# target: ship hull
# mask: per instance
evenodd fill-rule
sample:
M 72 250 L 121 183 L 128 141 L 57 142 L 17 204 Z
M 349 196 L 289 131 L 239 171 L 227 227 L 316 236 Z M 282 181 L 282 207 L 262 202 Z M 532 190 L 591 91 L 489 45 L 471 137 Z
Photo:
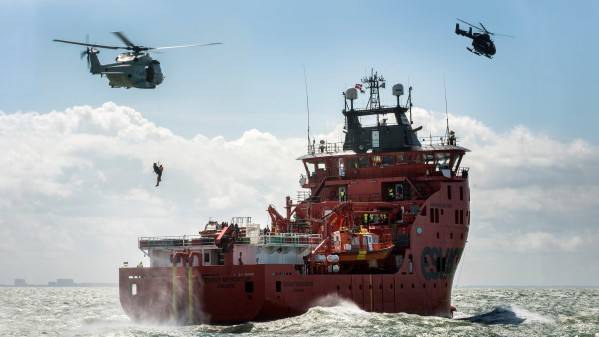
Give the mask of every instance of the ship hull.
M 290 265 L 254 265 L 250 266 L 214 267 L 120 268 L 120 298 L 122 306 L 129 317 L 136 321 L 167 322 L 178 324 L 192 324 L 203 323 L 232 324 L 250 321 L 265 321 L 300 315 L 313 306 L 329 304 L 339 298 L 351 301 L 365 311 L 394 313 L 399 312 L 450 317 L 450 304 L 452 281 L 451 277 L 428 280 L 416 273 L 348 275 L 301 275 Z

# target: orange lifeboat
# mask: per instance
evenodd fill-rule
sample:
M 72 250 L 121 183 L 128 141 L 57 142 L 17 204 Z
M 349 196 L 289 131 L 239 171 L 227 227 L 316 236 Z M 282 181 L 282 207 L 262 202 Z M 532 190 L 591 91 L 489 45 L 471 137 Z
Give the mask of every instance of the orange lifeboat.
M 379 236 L 362 227 L 358 233 L 353 233 L 342 227 L 339 231 L 333 233 L 334 243 L 334 251 L 339 257 L 339 262 L 349 262 L 371 260 L 378 260 L 386 258 L 390 253 L 394 246 L 393 242 L 379 242 Z

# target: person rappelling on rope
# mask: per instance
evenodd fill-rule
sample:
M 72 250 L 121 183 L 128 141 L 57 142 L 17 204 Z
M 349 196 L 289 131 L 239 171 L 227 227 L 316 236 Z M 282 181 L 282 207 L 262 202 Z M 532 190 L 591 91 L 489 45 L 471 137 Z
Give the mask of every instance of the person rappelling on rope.
M 158 187 L 161 181 L 161 178 L 163 170 L 164 169 L 162 164 L 156 163 L 154 163 L 153 166 L 154 171 L 157 176 L 156 187 Z

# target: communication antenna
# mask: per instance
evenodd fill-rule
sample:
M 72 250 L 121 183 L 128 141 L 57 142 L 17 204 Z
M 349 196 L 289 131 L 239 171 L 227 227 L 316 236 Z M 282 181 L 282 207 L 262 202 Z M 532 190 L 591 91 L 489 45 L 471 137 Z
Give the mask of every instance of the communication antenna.
M 445 106 L 446 120 L 446 132 L 445 137 L 448 141 L 449 137 L 449 132 L 450 132 L 449 128 L 449 124 L 447 102 L 446 82 L 445 78 L 445 74 L 443 75 L 444 89 Z
M 307 117 L 307 134 L 308 148 L 309 148 L 311 144 L 310 133 L 310 114 L 309 103 L 308 88 L 307 83 L 306 68 L 304 64 L 303 69 L 304 78 L 305 90 L 306 101 Z

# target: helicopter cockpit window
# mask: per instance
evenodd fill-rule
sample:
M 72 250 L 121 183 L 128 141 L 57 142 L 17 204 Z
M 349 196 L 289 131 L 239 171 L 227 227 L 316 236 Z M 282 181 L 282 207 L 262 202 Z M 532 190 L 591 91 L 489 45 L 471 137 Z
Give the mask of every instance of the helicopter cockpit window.
M 154 81 L 154 77 L 155 73 L 154 72 L 154 68 L 151 66 L 146 66 L 146 70 L 145 68 L 146 74 L 146 81 L 148 82 L 152 82 Z

